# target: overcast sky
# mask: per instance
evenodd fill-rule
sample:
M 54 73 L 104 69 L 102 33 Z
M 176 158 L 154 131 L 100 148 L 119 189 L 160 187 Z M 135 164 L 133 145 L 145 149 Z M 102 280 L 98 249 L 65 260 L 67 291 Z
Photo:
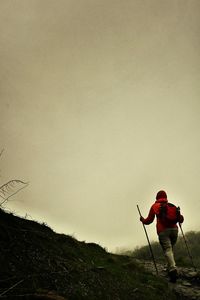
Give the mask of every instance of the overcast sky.
M 0 149 L 5 149 L 0 161 L 0 180 L 2 184 L 11 179 L 18 178 L 29 182 L 29 186 L 10 200 L 7 207 L 21 216 L 28 214 L 30 218 L 45 222 L 56 231 L 74 235 L 80 240 L 98 243 L 112 251 L 119 247 L 133 247 L 147 243 L 135 204 L 140 204 L 141 212 L 146 216 L 158 190 L 163 189 L 167 191 L 169 200 L 180 206 L 185 217 L 184 230 L 199 230 L 200 195 L 199 195 L 200 153 L 200 0 L 58 0 L 0 0 L 0 94 Z M 157 239 L 154 223 L 147 228 L 152 241 Z

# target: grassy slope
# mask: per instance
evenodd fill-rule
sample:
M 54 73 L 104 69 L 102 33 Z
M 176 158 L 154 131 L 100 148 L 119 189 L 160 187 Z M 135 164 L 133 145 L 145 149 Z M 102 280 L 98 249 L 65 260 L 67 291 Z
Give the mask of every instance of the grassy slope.
M 133 258 L 125 256 L 108 253 L 101 247 L 97 244 L 91 243 L 80 242 L 70 236 L 56 233 L 45 225 L 15 216 L 0 209 L 0 281 L 0 294 L 8 288 L 21 280 L 25 280 L 5 295 L 12 295 L 10 299 L 15 299 L 15 295 L 26 294 L 46 293 L 49 291 L 55 291 L 57 295 L 62 295 L 68 299 L 72 300 L 85 299 L 115 299 L 113 300 L 122 299 L 126 300 L 133 299 L 172 299 L 176 299 L 174 295 L 167 289 L 167 284 L 161 280 L 147 273 L 137 265 Z

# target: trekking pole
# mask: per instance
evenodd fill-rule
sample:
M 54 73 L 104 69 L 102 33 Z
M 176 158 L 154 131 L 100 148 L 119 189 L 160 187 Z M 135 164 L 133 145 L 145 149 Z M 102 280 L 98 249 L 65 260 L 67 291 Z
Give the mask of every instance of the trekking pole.
M 190 252 L 190 250 L 186 239 L 182 228 L 181 223 L 179 223 L 179 226 L 184 240 L 188 254 L 188 256 L 189 256 L 193 267 L 196 272 L 197 272 L 196 266 L 194 264 L 192 256 Z
M 145 232 L 149 247 L 152 259 L 155 267 L 156 273 L 158 276 L 158 271 L 155 259 L 151 245 L 147 232 L 147 231 L 144 224 L 142 222 L 143 226 Z M 140 217 L 142 217 L 138 204 L 137 207 Z

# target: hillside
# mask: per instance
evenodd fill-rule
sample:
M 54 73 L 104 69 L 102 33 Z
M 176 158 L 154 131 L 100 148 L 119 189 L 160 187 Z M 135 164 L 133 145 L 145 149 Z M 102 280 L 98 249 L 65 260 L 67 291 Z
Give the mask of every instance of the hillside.
M 149 273 L 132 258 L 124 255 L 115 255 L 107 252 L 97 244 L 91 243 L 80 242 L 70 236 L 55 233 L 52 229 L 45 225 L 19 217 L 0 209 L 0 299 L 64 299 L 73 300 L 86 299 L 91 300 L 100 299 L 104 300 L 109 299 L 117 300 L 142 299 L 154 300 L 159 299 L 176 299 L 175 295 L 167 287 L 168 283 L 163 279 L 158 278 L 150 273 Z

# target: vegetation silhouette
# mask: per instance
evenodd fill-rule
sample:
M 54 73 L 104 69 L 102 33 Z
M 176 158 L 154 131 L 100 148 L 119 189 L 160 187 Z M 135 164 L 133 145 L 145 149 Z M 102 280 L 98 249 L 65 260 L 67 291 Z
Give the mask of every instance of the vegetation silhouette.
M 16 194 L 21 190 L 28 186 L 28 182 L 25 182 L 21 180 L 17 179 L 13 179 L 9 181 L 0 186 L 0 207 L 2 207 L 4 203 L 8 201 L 8 199 L 15 195 Z M 2 149 L 0 153 L 0 158 L 1 158 L 4 151 L 4 149 Z
M 196 267 L 200 268 L 200 231 L 190 231 L 185 234 L 185 237 L 189 246 L 190 250 L 194 263 Z M 191 263 L 191 259 L 188 255 L 185 243 L 182 236 L 179 236 L 178 240 L 175 246 L 174 251 L 176 259 L 177 265 L 180 266 L 189 267 L 193 267 Z M 134 257 L 139 259 L 150 260 L 151 258 L 148 245 L 140 247 L 136 247 L 133 251 L 129 250 L 127 251 L 123 251 L 124 254 L 130 255 Z M 164 258 L 162 250 L 158 242 L 152 242 L 152 249 L 157 261 L 160 262 L 165 262 L 165 258 Z

